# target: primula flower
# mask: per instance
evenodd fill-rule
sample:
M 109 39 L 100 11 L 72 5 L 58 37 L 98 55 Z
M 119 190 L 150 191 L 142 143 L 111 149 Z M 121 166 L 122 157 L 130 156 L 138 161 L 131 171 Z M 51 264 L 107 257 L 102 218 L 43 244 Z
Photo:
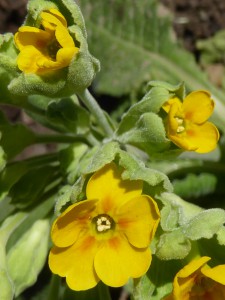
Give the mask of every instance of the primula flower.
M 149 268 L 151 261 L 151 252 L 149 246 L 157 227 L 159 220 L 159 211 L 157 206 L 153 199 L 146 195 L 141 195 L 142 191 L 142 181 L 138 181 L 122 180 L 120 172 L 114 163 L 110 163 L 92 175 L 87 185 L 86 192 L 87 200 L 74 204 L 67 208 L 56 220 L 53 225 L 51 234 L 53 242 L 56 246 L 51 249 L 49 257 L 49 265 L 52 272 L 66 278 L 67 283 L 70 288 L 74 290 L 84 290 L 92 288 L 101 280 L 107 285 L 114 287 L 118 287 L 124 285 L 130 277 L 137 278 L 143 275 Z
M 167 296 L 164 300 L 202 300 L 207 299 L 212 300 L 225 299 L 225 265 L 219 265 L 215 267 L 211 268 L 206 264 L 210 259 L 210 257 L 202 257 L 192 261 L 177 273 L 174 279 L 173 286 L 173 291 L 171 295 Z
M 163 109 L 167 112 L 167 116 L 165 121 L 165 125 L 167 133 L 168 138 L 179 147 L 186 150 L 191 151 L 195 151 L 199 153 L 206 153 L 212 151 L 216 147 L 219 137 L 219 133 L 216 127 L 211 123 L 206 121 L 211 115 L 213 111 L 214 107 L 214 101 L 210 98 L 210 94 L 206 91 L 194 91 L 185 98 L 183 102 L 178 98 L 176 97 L 170 99 L 163 105 Z
M 41 12 L 40 16 L 41 18 L 41 28 L 26 26 L 20 27 L 14 38 L 16 45 L 20 51 L 17 59 L 17 63 L 20 70 L 26 73 L 31 73 L 42 74 L 54 70 L 63 68 L 69 65 L 74 55 L 78 53 L 79 49 L 75 45 L 73 39 L 68 32 L 66 19 L 64 17 L 57 9 L 50 9 L 50 10 Z

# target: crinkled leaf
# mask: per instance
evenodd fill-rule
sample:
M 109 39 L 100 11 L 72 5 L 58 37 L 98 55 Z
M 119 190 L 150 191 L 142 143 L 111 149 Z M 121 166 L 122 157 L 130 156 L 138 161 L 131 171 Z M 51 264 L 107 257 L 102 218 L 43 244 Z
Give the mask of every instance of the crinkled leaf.
M 182 266 L 182 262 L 179 260 L 170 260 L 168 261 L 159 259 L 154 255 L 150 267 L 147 273 L 139 279 L 134 279 L 134 288 L 132 296 L 134 300 L 157 300 L 162 299 L 168 294 L 172 291 L 172 282 L 176 273 L 177 273 Z
M 165 101 L 166 101 L 170 98 L 170 94 L 168 90 L 162 87 L 153 87 L 143 98 L 143 99 L 135 104 L 124 114 L 120 123 L 117 131 L 117 135 L 120 135 L 126 132 L 134 127 L 140 118 L 144 113 L 151 112 L 158 113 L 161 107 Z
M 66 204 L 70 202 L 71 200 L 72 186 L 66 185 L 59 190 L 57 195 L 56 198 L 57 198 L 54 212 L 56 216 L 60 215 L 62 208 L 64 208 Z
M 225 247 L 225 227 L 223 226 L 218 230 L 217 235 L 217 239 L 220 245 L 224 245 Z
M 118 140 L 126 144 L 131 144 L 145 151 L 149 154 L 162 151 L 169 148 L 171 142 L 166 138 L 165 129 L 162 119 L 154 113 L 149 112 L 141 115 L 140 118 L 136 124 L 134 124 L 133 128 L 119 136 Z
M 217 183 L 217 178 L 215 175 L 208 173 L 202 173 L 199 175 L 192 174 L 190 173 L 183 179 L 177 179 L 172 182 L 174 187 L 174 192 L 183 198 L 189 199 L 192 198 L 197 198 L 201 196 L 207 195 L 212 193 L 215 192 Z
M 181 226 L 186 223 L 201 212 L 204 210 L 200 207 L 196 205 L 186 201 L 180 198 L 180 197 L 173 193 L 163 193 L 156 198 L 163 202 L 164 207 L 162 209 L 163 216 L 164 216 L 162 220 L 161 219 L 161 223 L 163 230 L 167 231 L 167 230 L 175 228 L 177 223 Z
M 7 261 L 9 274 L 14 284 L 15 288 L 15 295 L 17 296 L 28 287 L 34 284 L 37 279 L 37 277 L 44 265 L 46 258 L 48 250 L 49 222 L 48 220 L 37 220 L 33 225 L 20 239 L 9 252 L 7 255 Z
M 101 168 L 105 165 L 109 163 L 114 159 L 120 148 L 118 143 L 116 142 L 110 142 L 97 147 L 93 148 L 91 152 L 88 152 L 86 157 L 84 157 L 82 163 L 81 168 L 81 172 L 86 174 L 95 172 L 96 171 Z
M 189 239 L 183 234 L 182 229 L 183 228 L 179 228 L 175 230 L 161 235 L 158 243 L 156 249 L 156 254 L 159 259 L 165 260 L 178 259 L 182 259 L 186 257 L 190 251 L 191 249 L 191 243 Z
M 167 17 L 158 17 L 159 2 L 154 0 L 118 0 L 109 2 L 100 0 L 93 1 L 89 0 L 85 1 L 79 1 L 83 13 L 85 17 L 89 39 L 89 45 L 92 53 L 97 57 L 101 58 L 101 71 L 97 76 L 95 87 L 98 93 L 109 94 L 115 96 L 119 96 L 131 93 L 140 89 L 144 84 L 150 80 L 160 80 L 176 84 L 183 80 L 189 90 L 206 89 L 212 92 L 215 97 L 216 104 L 214 116 L 218 125 L 224 132 L 225 124 L 225 94 L 219 89 L 210 83 L 206 75 L 199 67 L 196 63 L 193 55 L 181 48 L 171 34 L 172 28 L 172 21 Z
M 197 240 L 202 238 L 206 238 L 209 239 L 220 230 L 225 222 L 225 210 L 221 209 L 217 208 L 219 209 L 211 209 L 205 210 L 201 212 L 193 218 L 185 225 L 183 227 L 183 231 L 186 237 L 187 237 L 192 240 Z
M 167 176 L 164 174 L 154 169 L 145 167 L 144 163 L 130 154 L 122 150 L 120 150 L 118 154 L 119 160 L 119 164 L 125 169 L 123 173 L 122 174 L 122 178 L 124 179 L 137 180 L 142 180 L 147 183 L 146 187 L 144 187 L 144 192 L 146 192 L 150 194 L 151 195 L 155 195 L 160 194 L 165 191 L 172 191 L 172 186 Z

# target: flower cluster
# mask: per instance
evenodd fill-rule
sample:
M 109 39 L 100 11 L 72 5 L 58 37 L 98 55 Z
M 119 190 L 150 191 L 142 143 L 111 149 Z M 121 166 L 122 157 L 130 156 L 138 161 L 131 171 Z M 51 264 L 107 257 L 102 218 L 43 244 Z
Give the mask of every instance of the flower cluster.
M 191 93 L 185 98 L 183 103 L 179 98 L 175 97 L 168 100 L 163 106 L 163 108 L 166 112 L 168 114 L 165 123 L 167 134 L 170 140 L 176 144 L 179 147 L 185 150 L 191 151 L 195 151 L 199 153 L 206 153 L 214 150 L 217 144 L 219 137 L 219 133 L 217 129 L 214 124 L 206 121 L 211 115 L 213 111 L 214 107 L 214 101 L 210 98 L 210 94 L 206 91 L 196 91 Z
M 63 212 L 56 220 L 53 225 L 51 234 L 54 245 L 49 256 L 49 265 L 52 272 L 66 278 L 67 283 L 70 288 L 74 290 L 85 290 L 93 287 L 101 280 L 106 284 L 110 286 L 117 287 L 124 285 L 130 277 L 137 278 L 145 274 L 149 267 L 151 262 L 151 252 L 149 246 L 154 235 L 159 221 L 159 211 L 157 205 L 151 197 L 146 195 L 142 195 L 142 181 L 121 180 L 121 173 L 114 163 L 110 163 L 95 173 L 90 179 L 87 185 L 86 192 L 87 200 L 72 205 Z
M 211 258 L 205 256 L 192 261 L 177 273 L 174 279 L 173 286 L 173 290 L 172 294 L 165 298 L 165 300 L 198 300 L 210 299 L 212 300 L 225 299 L 225 265 L 219 265 L 215 267 L 211 268 L 206 264 Z
M 41 20 L 41 28 L 26 26 L 21 26 L 15 36 L 15 42 L 20 52 L 17 59 L 17 63 L 20 70 L 26 73 L 31 73 L 42 74 L 51 71 L 63 68 L 69 65 L 73 57 L 79 52 L 79 48 L 75 46 L 74 40 L 69 34 L 67 26 L 67 22 L 63 15 L 56 9 L 51 9 L 47 11 L 42 11 L 40 16 Z

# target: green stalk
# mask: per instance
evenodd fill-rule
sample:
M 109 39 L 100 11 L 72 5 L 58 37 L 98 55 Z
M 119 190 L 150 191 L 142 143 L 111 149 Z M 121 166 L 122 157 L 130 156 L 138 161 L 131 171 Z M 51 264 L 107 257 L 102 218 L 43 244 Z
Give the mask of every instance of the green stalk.
M 99 283 L 97 286 L 99 295 L 99 300 L 111 300 L 111 298 L 108 286 L 107 287 L 104 283 L 100 282 Z
M 47 299 L 50 300 L 58 300 L 59 298 L 60 283 L 60 279 L 61 280 L 59 276 L 53 274 L 51 278 L 50 284 L 49 286 L 48 295 Z
M 112 127 L 111 126 L 104 112 L 100 107 L 97 102 L 87 89 L 82 92 L 78 94 L 78 95 L 82 101 L 88 109 L 93 115 L 98 123 L 99 124 L 106 135 L 108 137 L 112 137 L 113 133 Z
M 90 146 L 93 144 L 93 138 L 91 141 L 88 136 L 86 137 L 85 137 L 82 135 L 73 135 L 75 136 L 69 135 L 51 134 L 47 135 L 47 134 L 45 135 L 37 135 L 36 138 L 35 143 L 66 143 L 64 144 L 71 143 L 75 143 L 80 142 L 86 144 Z

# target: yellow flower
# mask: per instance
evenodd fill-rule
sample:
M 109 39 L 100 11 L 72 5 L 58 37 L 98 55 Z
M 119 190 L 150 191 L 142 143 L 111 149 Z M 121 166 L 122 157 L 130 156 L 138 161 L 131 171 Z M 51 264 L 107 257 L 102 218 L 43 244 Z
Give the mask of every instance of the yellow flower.
M 56 220 L 53 225 L 51 234 L 53 242 L 56 246 L 51 249 L 49 257 L 49 265 L 52 272 L 66 278 L 67 283 L 70 288 L 74 290 L 84 290 L 92 288 L 101 280 L 107 285 L 114 287 L 118 287 L 124 285 L 130 277 L 137 278 L 145 274 L 149 267 L 151 262 L 151 253 L 149 245 L 155 233 L 159 220 L 159 211 L 157 206 L 153 199 L 146 195 L 141 195 L 142 191 L 142 181 L 136 181 L 122 180 L 120 172 L 114 163 L 110 163 L 95 173 L 90 179 L 87 185 L 86 192 L 87 200 L 82 201 L 72 205 L 68 208 Z
M 41 19 L 41 29 L 35 27 L 25 26 L 20 27 L 14 38 L 16 45 L 20 51 L 17 59 L 17 63 L 20 70 L 26 73 L 31 73 L 42 74 L 54 70 L 63 68 L 69 65 L 74 55 L 78 53 L 79 49 L 75 46 L 74 42 L 67 29 L 67 23 L 63 15 L 57 9 L 51 9 L 47 11 L 43 11 L 40 15 Z
M 171 141 L 181 148 L 190 151 L 195 151 L 199 153 L 206 153 L 212 151 L 216 147 L 219 137 L 219 133 L 216 127 L 211 123 L 206 121 L 211 115 L 213 111 L 214 107 L 214 103 L 207 91 L 194 91 L 187 96 L 182 103 L 177 97 L 175 97 L 170 99 L 163 105 L 163 109 L 167 112 L 167 117 L 165 123 L 167 135 Z
M 213 300 L 225 299 L 225 265 L 219 265 L 213 268 L 211 268 L 205 264 L 210 260 L 210 257 L 202 257 L 192 261 L 177 273 L 174 279 L 173 286 L 173 290 L 172 294 L 165 298 L 165 300 L 202 300 L 206 299 Z

